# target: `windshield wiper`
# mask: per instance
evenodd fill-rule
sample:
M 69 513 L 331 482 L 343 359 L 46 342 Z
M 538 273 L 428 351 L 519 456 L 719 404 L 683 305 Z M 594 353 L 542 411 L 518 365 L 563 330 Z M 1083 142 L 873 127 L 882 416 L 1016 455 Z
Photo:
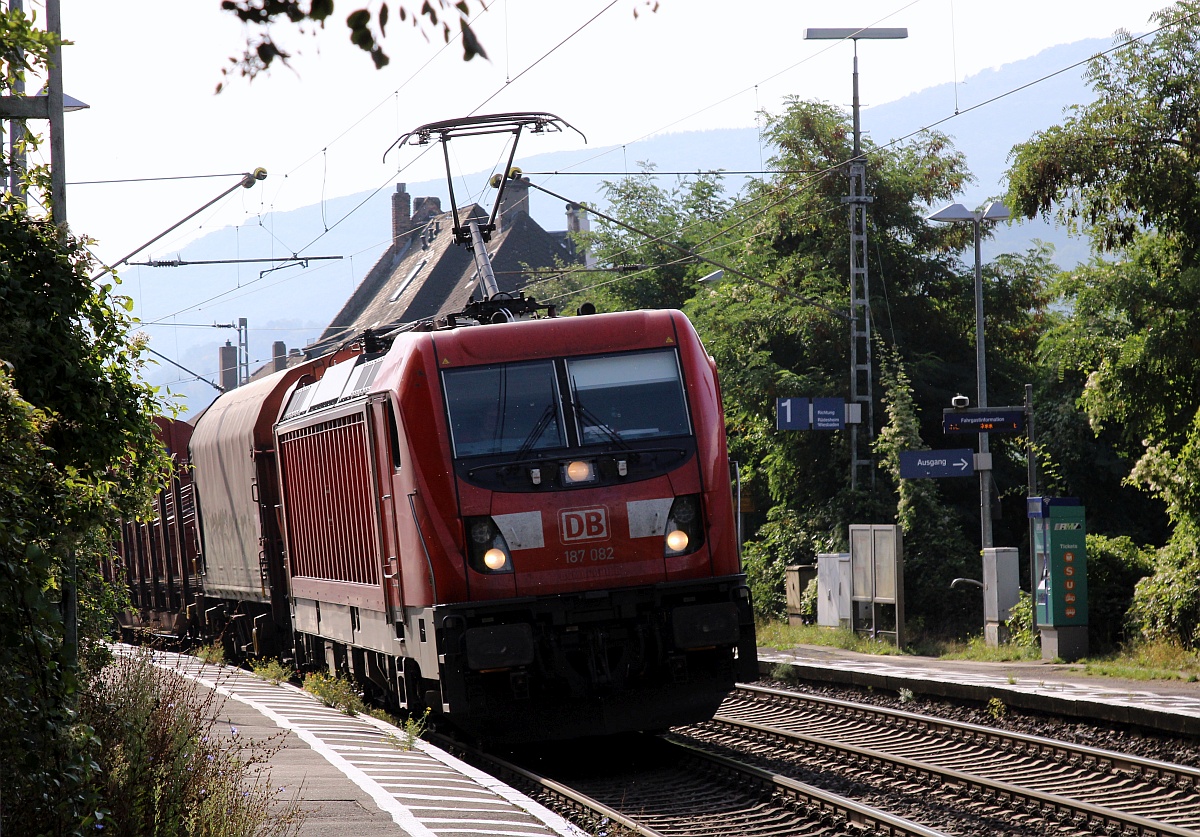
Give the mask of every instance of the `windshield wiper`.
M 547 405 L 539 419 L 516 453 L 516 460 L 521 461 L 526 457 L 544 433 L 554 418 L 554 408 L 552 403 Z
M 631 449 L 627 442 L 617 432 L 581 403 L 577 400 L 569 403 L 577 418 L 577 424 L 580 429 L 580 443 L 584 443 L 582 437 L 586 427 L 593 427 L 607 437 L 618 446 L 627 450 Z M 590 424 L 586 425 L 578 419 L 586 419 Z

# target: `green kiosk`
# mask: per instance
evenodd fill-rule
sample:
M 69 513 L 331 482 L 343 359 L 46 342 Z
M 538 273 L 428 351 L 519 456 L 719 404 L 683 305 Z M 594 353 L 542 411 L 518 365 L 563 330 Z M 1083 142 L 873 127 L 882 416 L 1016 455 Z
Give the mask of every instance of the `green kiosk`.
M 1085 510 L 1077 498 L 1029 497 L 1027 503 L 1033 549 L 1032 566 L 1037 621 L 1041 636 L 1042 658 L 1047 660 L 1060 659 L 1071 661 L 1084 657 L 1088 651 L 1088 618 Z

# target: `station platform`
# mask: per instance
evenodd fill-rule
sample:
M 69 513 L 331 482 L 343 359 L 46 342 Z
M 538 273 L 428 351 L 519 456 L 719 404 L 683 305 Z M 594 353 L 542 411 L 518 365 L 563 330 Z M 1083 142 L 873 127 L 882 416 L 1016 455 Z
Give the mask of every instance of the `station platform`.
M 1068 716 L 1135 725 L 1159 731 L 1200 737 L 1200 683 L 1177 680 L 1134 681 L 1087 675 L 1081 665 L 1037 661 L 997 662 L 950 661 L 927 657 L 870 655 L 821 646 L 800 646 L 785 650 L 759 648 L 759 672 L 767 678 L 778 664 L 792 667 L 800 679 L 896 691 L 907 689 L 916 694 L 984 702 L 996 697 L 1013 709 L 1052 711 Z
M 509 786 L 419 739 L 405 750 L 403 730 L 362 714 L 352 717 L 323 704 L 305 691 L 287 684 L 275 685 L 241 669 L 205 664 L 196 658 L 167 652 L 154 652 L 154 662 L 224 696 L 219 702 L 214 733 L 248 736 L 280 748 L 271 759 L 271 787 L 281 788 L 280 799 L 298 798 L 305 817 L 299 837 L 405 837 L 445 837 L 449 835 L 493 835 L 500 837 L 586 837 L 584 832 Z

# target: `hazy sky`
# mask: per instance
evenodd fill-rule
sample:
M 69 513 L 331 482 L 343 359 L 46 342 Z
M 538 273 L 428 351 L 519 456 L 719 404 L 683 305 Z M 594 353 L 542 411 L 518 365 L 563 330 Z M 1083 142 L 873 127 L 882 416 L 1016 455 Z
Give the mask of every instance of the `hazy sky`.
M 243 27 L 214 0 L 62 0 L 63 33 L 73 44 L 64 50 L 65 91 L 91 107 L 66 116 L 68 211 L 72 229 L 98 239 L 97 254 L 115 261 L 237 182 L 234 177 L 95 184 L 84 183 L 238 173 L 263 166 L 270 177 L 251 191 L 238 191 L 138 257 L 167 257 L 194 236 L 274 210 L 290 209 L 404 180 L 414 182 L 440 176 L 440 154 L 415 162 L 412 151 L 381 157 L 397 135 L 427 122 L 480 113 L 531 110 L 555 112 L 587 135 L 588 146 L 625 145 L 626 152 L 591 161 L 596 170 L 621 171 L 635 160 L 637 140 L 665 132 L 754 125 L 758 109 L 776 110 L 787 94 L 849 106 L 853 49 L 850 43 L 804 41 L 805 27 L 906 26 L 911 36 L 905 41 L 859 42 L 861 100 L 865 108 L 1035 54 L 1048 46 L 1109 35 L 1119 28 L 1143 32 L 1159 0 L 971 0 L 860 0 L 854 4 L 792 0 L 661 0 L 655 13 L 641 0 L 492 0 L 486 12 L 473 0 L 477 31 L 491 59 L 463 63 L 458 43 L 426 42 L 394 17 L 384 44 L 393 61 L 381 72 L 348 39 L 343 17 L 362 2 L 338 2 L 334 20 L 314 37 L 283 30 L 279 39 L 297 53 L 290 63 L 251 83 L 235 77 L 215 96 L 222 68 L 244 43 Z M 468 171 L 495 166 L 499 148 L 456 148 L 456 164 Z M 583 146 L 577 134 L 522 140 L 524 155 Z M 960 107 L 973 104 L 969 83 L 959 87 Z

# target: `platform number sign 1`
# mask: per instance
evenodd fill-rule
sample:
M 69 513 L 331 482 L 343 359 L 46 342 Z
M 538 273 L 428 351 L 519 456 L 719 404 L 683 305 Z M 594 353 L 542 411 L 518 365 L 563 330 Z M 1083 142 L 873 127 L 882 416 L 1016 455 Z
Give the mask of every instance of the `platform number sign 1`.
M 778 430 L 810 430 L 810 399 L 796 397 L 794 398 L 778 398 L 776 404 L 777 422 L 776 426 Z

